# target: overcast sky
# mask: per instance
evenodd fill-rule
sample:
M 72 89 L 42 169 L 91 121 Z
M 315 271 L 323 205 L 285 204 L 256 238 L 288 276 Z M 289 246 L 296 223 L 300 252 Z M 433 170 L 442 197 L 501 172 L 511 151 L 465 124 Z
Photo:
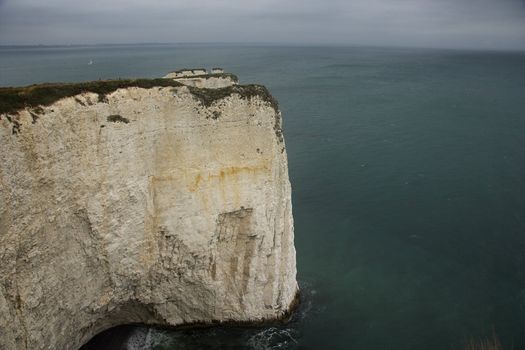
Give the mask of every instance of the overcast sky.
M 158 42 L 212 42 L 253 43 L 380 45 L 435 47 L 508 49 L 525 49 L 525 0 L 141 0 L 0 0 L 0 44 L 80 44 Z

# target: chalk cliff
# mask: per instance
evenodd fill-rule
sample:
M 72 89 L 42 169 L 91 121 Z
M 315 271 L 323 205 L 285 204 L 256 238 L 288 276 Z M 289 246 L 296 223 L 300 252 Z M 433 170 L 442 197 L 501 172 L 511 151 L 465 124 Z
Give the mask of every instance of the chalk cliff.
M 173 326 L 192 323 L 251 322 L 284 317 L 294 305 L 297 291 L 291 198 L 286 152 L 281 130 L 281 115 L 274 100 L 264 87 L 255 85 L 232 85 L 217 89 L 200 89 L 169 79 L 158 79 L 33 86 L 24 88 L 0 88 L 0 306 L 0 349 L 77 349 L 98 332 L 119 324 L 141 323 Z
M 181 83 L 188 86 L 192 86 L 200 88 L 221 88 L 230 86 L 235 85 L 239 82 L 236 76 L 232 74 L 224 74 L 226 73 L 214 74 L 195 75 L 185 76 L 178 72 L 172 72 L 167 74 L 164 78 L 172 79 Z

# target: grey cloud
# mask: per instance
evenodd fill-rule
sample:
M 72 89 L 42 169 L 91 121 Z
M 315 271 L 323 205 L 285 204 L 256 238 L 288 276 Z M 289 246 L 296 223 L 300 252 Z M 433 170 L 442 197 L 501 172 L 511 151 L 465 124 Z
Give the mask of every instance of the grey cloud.
M 267 0 L 99 0 L 84 1 L 73 0 L 0 0 L 0 44 L 33 44 L 167 42 L 261 42 L 271 43 L 391 45 L 411 46 L 525 49 L 525 0 L 519 0 Z

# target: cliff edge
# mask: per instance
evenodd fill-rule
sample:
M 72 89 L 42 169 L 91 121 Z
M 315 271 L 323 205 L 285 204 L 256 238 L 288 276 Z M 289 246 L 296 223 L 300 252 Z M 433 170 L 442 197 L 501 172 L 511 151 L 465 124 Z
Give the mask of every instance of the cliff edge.
M 189 86 L 172 79 L 107 81 L 73 84 L 49 84 L 18 88 L 0 88 L 0 312 L 0 349 L 77 349 L 100 331 L 120 324 L 139 323 L 173 326 L 196 323 L 232 322 L 253 322 L 283 318 L 294 304 L 297 291 L 291 196 L 286 152 L 281 130 L 281 116 L 275 101 L 264 87 L 256 85 L 235 85 L 213 89 Z

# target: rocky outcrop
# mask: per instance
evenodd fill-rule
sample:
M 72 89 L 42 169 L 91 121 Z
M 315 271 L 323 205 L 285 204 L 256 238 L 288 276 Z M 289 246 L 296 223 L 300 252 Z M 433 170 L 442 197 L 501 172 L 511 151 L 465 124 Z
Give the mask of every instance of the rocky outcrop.
M 212 88 L 214 89 L 227 87 L 238 84 L 238 79 L 235 75 L 231 74 L 223 73 L 209 74 L 199 75 L 192 75 L 186 76 L 181 73 L 177 71 L 178 72 L 172 72 L 168 74 L 163 78 L 172 79 L 185 85 L 200 88 Z
M 138 323 L 175 326 L 184 324 L 223 322 L 254 322 L 281 318 L 288 313 L 294 302 L 297 291 L 291 198 L 285 147 L 281 131 L 281 117 L 274 100 L 264 87 L 253 85 L 234 85 L 219 89 L 198 89 L 167 79 L 50 85 L 0 89 L 0 266 L 0 349 L 77 349 L 100 331 L 119 324 Z

